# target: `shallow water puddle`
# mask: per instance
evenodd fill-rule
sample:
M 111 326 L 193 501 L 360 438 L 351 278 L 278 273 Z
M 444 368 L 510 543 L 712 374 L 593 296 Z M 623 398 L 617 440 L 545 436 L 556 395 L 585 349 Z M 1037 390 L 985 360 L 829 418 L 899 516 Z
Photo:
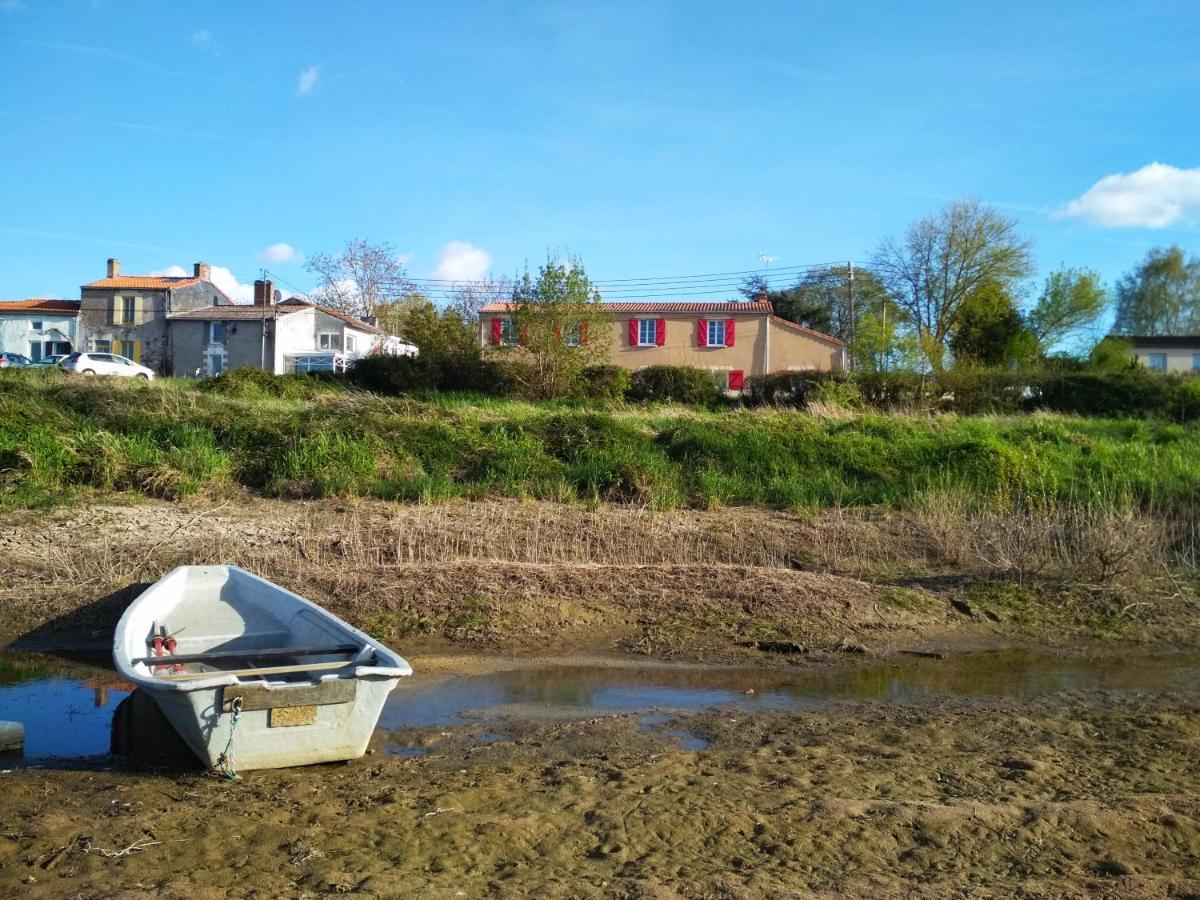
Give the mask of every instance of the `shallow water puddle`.
M 723 706 L 752 710 L 804 711 L 840 702 L 871 701 L 909 702 L 944 696 L 1031 698 L 1066 692 L 1137 691 L 1200 692 L 1200 655 L 1110 656 L 1011 650 L 957 655 L 942 659 L 900 657 L 858 666 L 777 670 L 671 665 L 550 666 L 469 676 L 425 678 L 419 674 L 404 680 L 386 704 L 378 726 L 391 734 L 387 751 L 408 756 L 423 755 L 429 748 L 406 745 L 404 729 L 470 725 L 485 726 L 476 738 L 484 743 L 510 739 L 497 726 L 508 720 L 561 718 L 580 719 L 617 713 L 642 714 L 642 727 L 676 740 L 683 749 L 703 750 L 704 740 L 673 726 L 673 714 Z M 23 654 L 21 659 L 0 660 L 0 718 L 24 722 L 26 730 L 25 764 L 52 764 L 57 759 L 108 754 L 114 709 L 130 691 L 107 668 L 64 662 L 48 656 Z

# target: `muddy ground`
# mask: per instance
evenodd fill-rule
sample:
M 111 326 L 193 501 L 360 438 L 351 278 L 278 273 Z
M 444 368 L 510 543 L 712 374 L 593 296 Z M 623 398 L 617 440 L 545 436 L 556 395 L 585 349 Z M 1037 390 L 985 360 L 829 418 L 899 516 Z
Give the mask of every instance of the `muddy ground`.
M 672 722 L 710 740 L 706 750 L 690 751 L 624 714 L 573 723 L 509 723 L 513 741 L 488 743 L 471 727 L 438 730 L 430 756 L 406 760 L 379 752 L 348 764 L 248 773 L 240 784 L 202 775 L 79 768 L 11 772 L 0 777 L 0 893 L 32 897 L 264 897 L 339 894 L 368 897 L 667 897 L 849 896 L 864 897 L 1196 897 L 1200 888 L 1200 708 L 1173 695 L 1120 697 L 1093 694 L 1026 703 L 949 701 L 908 706 L 858 704 L 803 716 L 709 712 Z
M 107 760 L 0 774 L 0 894 L 38 897 L 513 896 L 1200 897 L 1200 713 L 1193 695 L 1067 693 L 1034 701 L 946 700 L 897 705 L 869 702 L 805 714 L 706 712 L 671 723 L 709 741 L 697 752 L 628 714 L 572 722 L 507 722 L 511 740 L 492 743 L 470 726 L 413 732 L 431 751 L 419 759 L 376 753 L 348 764 L 249 774 L 238 784 L 190 772 L 132 770 Z M 218 503 L 102 505 L 44 514 L 10 513 L 0 525 L 0 633 L 26 647 L 65 648 L 107 644 L 119 612 L 142 585 L 185 562 L 237 562 L 302 592 L 420 660 L 448 651 L 520 656 L 610 653 L 775 666 L 851 664 L 901 650 L 1010 644 L 1195 646 L 1200 638 L 1200 607 L 1189 579 L 1148 566 L 1115 578 L 972 555 L 943 524 L 911 516 L 830 513 L 808 518 L 750 509 L 668 513 L 504 502 L 407 508 L 383 503 L 292 503 L 246 500 Z M 475 670 L 479 659 L 439 657 L 443 672 Z

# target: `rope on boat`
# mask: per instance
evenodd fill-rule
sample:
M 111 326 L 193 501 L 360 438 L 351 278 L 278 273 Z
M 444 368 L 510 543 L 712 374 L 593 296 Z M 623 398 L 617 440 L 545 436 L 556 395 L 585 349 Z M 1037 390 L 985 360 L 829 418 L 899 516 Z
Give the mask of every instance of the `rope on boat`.
M 242 697 L 238 696 L 233 699 L 231 703 L 232 716 L 228 741 L 224 750 L 218 758 L 215 768 L 220 775 L 231 781 L 240 781 L 240 777 L 235 770 L 234 765 L 233 747 L 234 737 L 242 708 Z

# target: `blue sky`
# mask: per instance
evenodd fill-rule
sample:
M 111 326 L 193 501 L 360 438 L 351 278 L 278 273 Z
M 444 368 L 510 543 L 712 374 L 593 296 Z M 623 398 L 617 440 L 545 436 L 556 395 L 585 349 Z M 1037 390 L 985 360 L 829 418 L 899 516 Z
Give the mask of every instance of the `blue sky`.
M 106 256 L 119 256 L 127 273 L 146 273 L 205 259 L 247 284 L 264 265 L 299 290 L 313 286 L 301 258 L 359 237 L 392 243 L 416 277 L 510 274 L 558 249 L 579 255 L 591 275 L 602 280 L 754 269 L 760 252 L 778 257 L 777 267 L 868 257 L 877 242 L 954 197 L 972 196 L 1005 208 L 1034 242 L 1040 276 L 1062 263 L 1097 268 L 1110 283 L 1158 243 L 1200 250 L 1200 9 L 1193 0 L 1177 2 L 1003 3 L 447 3 L 244 3 L 0 0 L 0 297 L 77 296 L 80 283 L 102 276 Z

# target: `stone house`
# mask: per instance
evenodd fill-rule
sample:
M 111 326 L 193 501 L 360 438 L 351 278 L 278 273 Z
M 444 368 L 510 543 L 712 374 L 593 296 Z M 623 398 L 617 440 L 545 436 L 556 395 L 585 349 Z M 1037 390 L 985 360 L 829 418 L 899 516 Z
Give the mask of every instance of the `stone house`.
M 172 365 L 167 321 L 171 315 L 190 310 L 232 305 L 233 301 L 211 281 L 211 268 L 208 263 L 196 262 L 192 276 L 142 276 L 121 274 L 119 259 L 108 259 L 106 277 L 82 286 L 76 349 L 120 354 L 153 369 L 160 374 L 175 374 L 177 370 Z
M 179 375 L 214 375 L 226 370 L 249 366 L 278 374 L 306 371 L 343 371 L 350 362 L 369 354 L 385 353 L 396 355 L 416 354 L 416 348 L 370 323 L 338 311 L 294 297 L 278 303 L 272 281 L 255 281 L 253 305 L 211 305 L 172 314 L 167 320 L 173 372 Z
M 35 362 L 52 355 L 70 353 L 74 348 L 80 304 L 79 300 L 61 299 L 26 299 L 13 301 L 0 301 L 0 350 L 23 354 Z
M 601 314 L 614 320 L 615 327 L 607 330 L 610 335 L 609 362 L 632 369 L 663 365 L 699 367 L 722 373 L 729 391 L 741 391 L 746 376 L 792 371 L 843 371 L 847 365 L 846 342 L 775 316 L 769 300 L 749 302 L 605 302 L 600 305 Z M 482 347 L 518 346 L 520 339 L 512 313 L 512 303 L 493 303 L 481 309 L 479 339 Z M 579 332 L 566 336 L 564 340 L 587 340 L 586 322 Z

